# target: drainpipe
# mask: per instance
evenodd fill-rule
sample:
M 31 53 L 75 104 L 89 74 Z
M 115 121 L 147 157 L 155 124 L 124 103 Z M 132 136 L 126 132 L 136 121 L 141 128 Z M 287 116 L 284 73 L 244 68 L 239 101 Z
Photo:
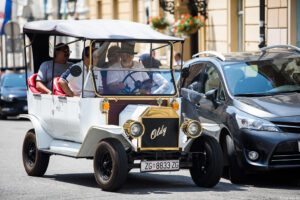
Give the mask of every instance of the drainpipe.
M 191 56 L 197 53 L 198 53 L 198 46 L 199 40 L 198 35 L 198 31 L 195 33 L 190 35 L 190 46 Z M 191 16 L 195 17 L 193 16 L 198 16 L 198 10 L 197 6 L 196 6 L 194 1 L 189 1 L 188 4 L 188 8 L 191 15 Z
M 260 48 L 262 48 L 266 46 L 265 35 L 265 0 L 260 0 L 260 25 L 259 23 L 260 29 L 260 44 L 257 46 Z

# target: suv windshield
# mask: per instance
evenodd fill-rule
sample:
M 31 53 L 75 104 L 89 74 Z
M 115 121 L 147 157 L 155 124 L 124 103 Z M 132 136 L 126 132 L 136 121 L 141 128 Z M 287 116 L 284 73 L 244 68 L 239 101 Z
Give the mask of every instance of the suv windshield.
M 176 88 L 175 83 L 178 78 L 176 73 L 170 68 L 172 56 L 171 57 L 172 47 L 170 43 L 141 43 L 125 41 L 121 42 L 99 42 L 95 41 L 94 45 L 92 61 L 92 78 L 95 84 L 96 92 L 101 95 L 115 95 L 154 96 L 170 96 L 176 94 Z
M 3 81 L 2 85 L 4 86 L 2 87 L 9 88 L 15 87 L 22 88 L 26 88 L 25 74 L 8 74 L 4 76 L 2 81 Z
M 231 93 L 235 96 L 263 96 L 283 93 L 294 92 L 300 92 L 300 58 L 298 57 L 296 58 L 286 58 L 270 60 L 247 62 L 228 65 L 224 66 L 224 72 L 227 83 Z

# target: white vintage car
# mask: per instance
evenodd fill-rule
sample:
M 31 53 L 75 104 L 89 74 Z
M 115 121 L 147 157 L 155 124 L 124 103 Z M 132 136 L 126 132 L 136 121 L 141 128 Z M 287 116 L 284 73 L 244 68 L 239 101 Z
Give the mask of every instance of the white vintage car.
M 103 190 L 112 191 L 118 190 L 125 183 L 127 175 L 132 168 L 138 168 L 142 172 L 175 171 L 182 169 L 189 169 L 192 178 L 196 185 L 202 187 L 213 187 L 219 182 L 222 172 L 222 152 L 220 146 L 214 138 L 202 134 L 202 127 L 200 122 L 193 120 L 180 121 L 181 98 L 177 87 L 180 73 L 173 68 L 173 56 L 174 46 L 179 49 L 183 47 L 183 39 L 164 35 L 152 29 L 147 25 L 119 20 L 83 20 L 77 21 L 52 20 L 48 21 L 37 21 L 28 23 L 24 26 L 25 62 L 33 65 L 34 74 L 28 78 L 28 89 L 27 93 L 29 114 L 22 116 L 30 119 L 34 128 L 28 131 L 24 140 L 22 153 L 24 166 L 28 176 L 42 176 L 46 172 L 49 161 L 50 155 L 61 155 L 76 158 L 94 159 L 94 172 L 96 181 Z M 75 64 L 70 68 L 70 73 L 76 81 L 80 81 L 82 88 L 79 96 L 71 97 L 67 96 L 58 83 L 59 77 L 52 77 L 52 88 L 53 94 L 44 94 L 36 88 L 36 81 L 37 73 L 42 62 L 53 59 L 54 47 L 61 42 L 68 44 L 73 52 L 68 61 L 75 63 L 79 62 L 85 52 L 81 53 L 83 47 L 89 46 L 89 64 L 81 68 Z M 111 59 L 113 55 L 115 59 L 114 63 Z M 53 65 L 49 70 L 55 70 Z M 79 53 L 74 49 L 80 49 Z M 126 66 L 126 62 L 132 64 Z

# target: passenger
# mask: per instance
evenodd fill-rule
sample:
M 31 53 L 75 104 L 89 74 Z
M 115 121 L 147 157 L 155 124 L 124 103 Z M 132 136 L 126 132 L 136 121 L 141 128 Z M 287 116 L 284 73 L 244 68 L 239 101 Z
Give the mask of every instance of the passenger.
M 48 94 L 52 94 L 51 87 L 52 89 L 52 78 L 55 77 L 59 76 L 69 68 L 72 64 L 73 63 L 68 62 L 69 56 L 71 52 L 69 49 L 68 45 L 67 45 L 63 43 L 58 43 L 60 44 L 55 45 L 54 58 L 54 73 L 52 73 L 53 69 L 53 60 L 46 61 L 42 63 L 39 69 L 38 74 L 36 80 L 36 87 L 40 92 Z
M 156 59 L 152 56 L 151 58 L 150 55 L 151 54 L 146 53 L 144 55 L 143 53 L 140 57 L 140 60 L 146 69 L 147 68 L 159 68 L 161 65 L 160 61 Z
M 104 68 L 107 68 L 113 65 L 118 63 L 119 65 L 120 63 L 120 47 L 116 46 L 112 46 L 108 49 L 107 56 L 108 62 L 106 63 L 105 64 Z
M 179 65 L 180 67 L 181 63 L 184 64 L 184 61 L 182 61 L 182 57 L 181 53 L 177 52 L 174 56 L 175 61 L 176 65 Z
M 108 49 L 107 56 L 108 62 L 105 63 L 103 67 L 104 68 L 108 68 L 116 64 L 120 65 L 120 57 L 119 50 L 120 52 L 120 47 L 116 46 L 112 46 Z M 108 89 L 107 82 L 107 70 L 102 70 L 101 73 L 103 89 L 104 93 L 106 93 Z
M 83 60 L 73 65 L 67 70 L 62 74 L 58 82 L 59 85 L 68 97 L 79 96 L 81 95 L 82 87 L 82 74 L 85 69 L 84 74 L 85 78 L 88 73 L 89 59 L 89 54 L 90 50 L 89 47 L 85 47 L 82 53 Z
M 138 68 L 143 69 L 144 67 L 142 63 L 133 60 L 135 52 L 134 51 L 134 43 L 124 42 L 121 45 L 120 53 L 121 55 L 121 63 L 116 63 L 110 68 L 117 68 L 128 69 L 130 70 L 108 71 L 107 76 L 107 83 L 110 93 L 116 94 L 117 93 L 127 93 L 134 92 L 135 89 L 139 89 L 139 92 L 145 94 L 154 93 L 156 94 L 161 93 L 168 88 L 168 81 L 160 75 L 153 77 L 153 81 L 146 72 L 135 72 L 129 69 L 137 69 Z M 142 86 L 145 85 L 148 89 L 142 88 L 144 87 L 136 88 L 136 83 L 141 81 Z M 158 84 L 158 89 L 152 92 L 151 90 L 153 83 Z M 131 73 L 132 73 L 130 77 L 126 78 Z M 148 90 L 150 86 L 150 91 Z M 147 80 L 147 85 L 146 83 Z

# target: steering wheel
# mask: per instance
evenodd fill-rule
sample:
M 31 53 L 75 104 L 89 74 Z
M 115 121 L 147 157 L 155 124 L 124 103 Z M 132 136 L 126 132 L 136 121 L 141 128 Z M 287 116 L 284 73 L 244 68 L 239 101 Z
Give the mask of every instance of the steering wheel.
M 142 81 L 144 82 L 135 79 L 132 75 L 139 72 L 140 71 L 133 71 L 129 73 L 128 73 L 124 78 L 122 81 L 123 84 L 126 85 L 124 89 L 123 88 L 122 92 L 127 93 L 132 93 L 139 89 L 141 89 L 145 81 L 146 81 L 148 80 Z M 126 82 L 128 78 L 131 78 L 134 83 L 134 88 L 132 89 L 130 89 L 130 86 L 129 88 L 127 84 L 124 83 Z

